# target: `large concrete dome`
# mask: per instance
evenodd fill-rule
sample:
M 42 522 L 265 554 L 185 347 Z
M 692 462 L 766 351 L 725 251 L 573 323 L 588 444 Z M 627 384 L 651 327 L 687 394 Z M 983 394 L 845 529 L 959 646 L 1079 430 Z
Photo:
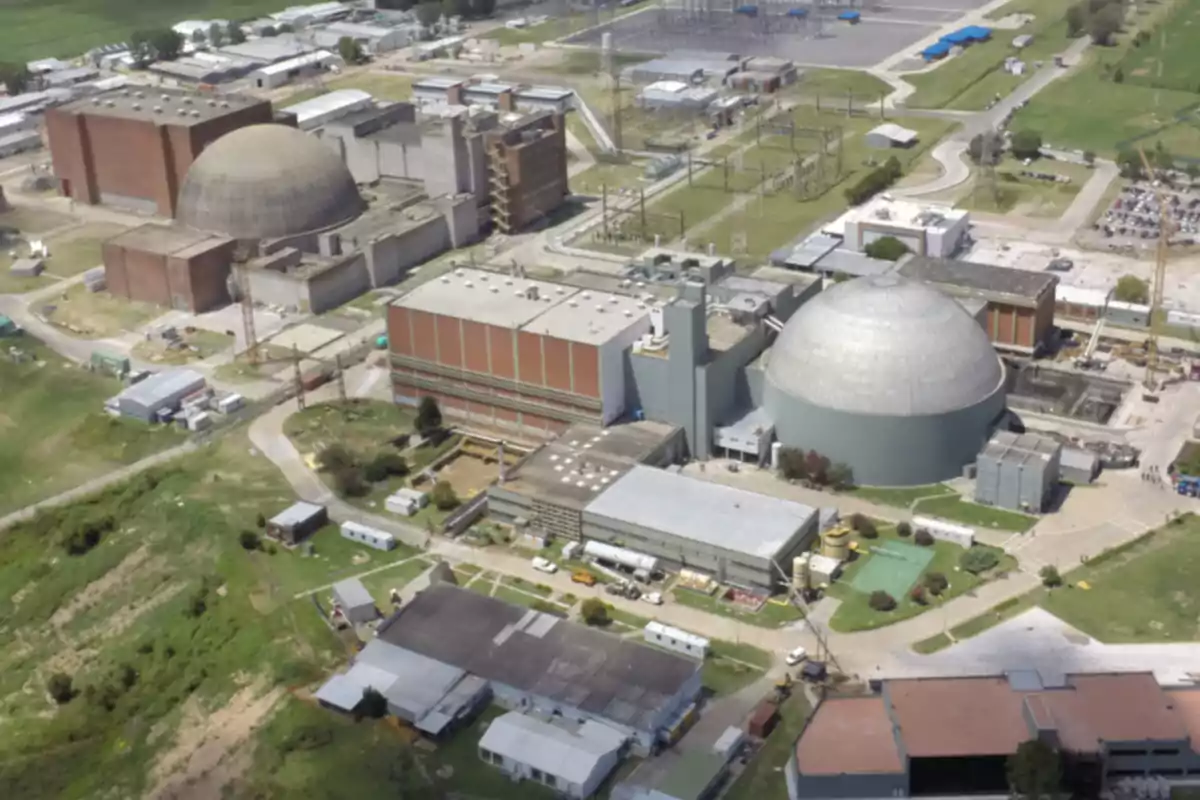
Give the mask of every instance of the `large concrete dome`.
M 203 151 L 190 168 L 179 194 L 176 218 L 189 226 L 242 239 L 262 239 L 284 237 L 323 230 L 351 220 L 365 207 L 351 174 L 339 157 L 314 137 L 288 126 L 265 124 L 241 128 L 223 136 Z
M 785 445 L 812 449 L 851 466 L 859 484 L 908 485 L 938 481 L 956 476 L 973 459 L 1004 407 L 1004 368 L 980 325 L 954 300 L 926 285 L 891 276 L 850 280 L 821 293 L 799 309 L 787 323 L 769 355 L 763 403 L 775 421 L 777 436 Z

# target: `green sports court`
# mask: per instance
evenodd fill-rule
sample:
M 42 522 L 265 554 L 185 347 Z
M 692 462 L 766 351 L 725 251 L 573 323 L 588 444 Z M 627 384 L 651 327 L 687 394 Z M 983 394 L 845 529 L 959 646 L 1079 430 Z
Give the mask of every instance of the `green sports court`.
M 895 598 L 902 598 L 919 578 L 934 555 L 933 547 L 922 547 L 892 540 L 872 544 L 866 563 L 854 575 L 851 585 L 856 591 L 866 594 L 882 590 Z

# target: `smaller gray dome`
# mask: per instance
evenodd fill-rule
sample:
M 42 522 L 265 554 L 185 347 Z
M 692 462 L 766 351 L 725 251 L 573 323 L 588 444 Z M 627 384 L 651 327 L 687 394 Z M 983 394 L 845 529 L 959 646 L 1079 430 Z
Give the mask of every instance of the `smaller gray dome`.
M 320 231 L 349 221 L 359 215 L 365 206 L 349 171 L 338 155 L 311 135 L 277 123 L 246 126 L 225 135 L 206 148 L 193 163 L 180 190 L 176 217 L 193 228 L 220 233 L 238 239 L 267 239 Z

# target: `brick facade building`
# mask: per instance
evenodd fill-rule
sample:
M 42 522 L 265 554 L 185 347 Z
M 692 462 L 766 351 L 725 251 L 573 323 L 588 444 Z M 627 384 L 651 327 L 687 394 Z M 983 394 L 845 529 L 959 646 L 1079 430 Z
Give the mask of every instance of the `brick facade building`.
M 235 243 L 232 239 L 173 225 L 146 224 L 122 233 L 103 243 L 103 253 L 107 289 L 113 295 L 170 308 L 198 313 L 222 306 L 230 302 L 228 279 Z
M 273 111 L 269 101 L 233 94 L 215 96 L 175 89 L 141 90 L 127 87 L 79 100 L 45 112 L 46 128 L 54 169 L 62 194 L 84 204 L 112 204 L 173 217 L 178 191 L 191 164 L 204 148 L 226 133 L 251 124 L 272 122 Z

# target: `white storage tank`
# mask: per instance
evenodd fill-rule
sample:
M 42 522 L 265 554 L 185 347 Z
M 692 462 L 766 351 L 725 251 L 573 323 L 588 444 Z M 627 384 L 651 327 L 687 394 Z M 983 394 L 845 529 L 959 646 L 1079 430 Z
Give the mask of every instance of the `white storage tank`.
M 925 530 L 935 539 L 949 542 L 967 548 L 971 547 L 974 542 L 975 532 L 973 528 L 953 523 L 945 520 L 924 516 L 914 516 L 911 523 L 914 531 Z
M 642 570 L 652 573 L 658 568 L 658 562 L 656 558 L 646 554 L 596 541 L 589 541 L 584 544 L 583 552 L 585 556 L 603 560 L 626 567 L 633 570 Z

